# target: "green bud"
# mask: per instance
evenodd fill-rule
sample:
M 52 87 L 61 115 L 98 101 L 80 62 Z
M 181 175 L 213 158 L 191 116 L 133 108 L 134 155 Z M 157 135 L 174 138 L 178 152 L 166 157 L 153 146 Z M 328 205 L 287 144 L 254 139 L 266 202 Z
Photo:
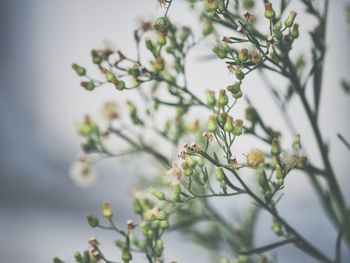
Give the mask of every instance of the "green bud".
M 157 219 L 160 220 L 167 220 L 169 216 L 169 215 L 166 211 L 162 210 L 157 214 Z
M 170 28 L 171 24 L 168 18 L 166 17 L 160 17 L 156 20 L 155 25 L 155 29 L 159 31 L 165 31 Z
M 218 105 L 220 108 L 224 108 L 228 103 L 228 98 L 224 89 L 221 89 L 219 93 L 218 104 Z
M 211 12 L 216 11 L 219 6 L 218 1 L 219 0 L 207 0 L 206 3 L 206 10 Z
M 235 75 L 238 80 L 243 80 L 245 76 L 245 75 L 241 68 L 236 68 L 235 71 Z
M 245 114 L 245 118 L 249 121 L 254 124 L 258 121 L 258 115 L 254 107 L 250 106 L 249 105 L 246 109 Z
M 157 239 L 155 242 L 155 250 L 161 252 L 164 250 L 164 245 L 162 240 L 161 239 Z
M 54 257 L 56 258 L 53 258 L 53 263 L 66 263 L 57 257 Z
M 226 122 L 224 126 L 224 130 L 227 132 L 233 132 L 234 128 L 233 123 L 233 118 L 230 116 L 229 115 L 226 119 Z
M 146 237 L 149 239 L 153 239 L 155 235 L 155 232 L 153 230 L 149 229 L 148 230 L 146 234 Z
M 271 228 L 274 233 L 278 236 L 282 236 L 283 234 L 282 226 L 281 225 L 276 218 L 273 218 L 272 221 L 272 226 Z
M 302 147 L 301 144 L 300 140 L 300 136 L 301 135 L 297 134 L 294 139 L 294 140 L 292 144 L 292 149 L 294 153 L 296 153 L 300 151 Z
M 279 179 L 283 179 L 284 177 L 282 167 L 278 164 L 277 163 L 275 167 L 276 171 L 276 178 Z
M 82 262 L 83 258 L 80 252 L 76 251 L 78 252 L 75 252 L 74 257 L 77 262 Z
M 279 144 L 279 140 L 277 138 L 273 138 L 271 146 L 271 155 L 275 156 L 279 156 L 281 152 L 280 146 Z
M 105 76 L 106 80 L 109 82 L 115 82 L 116 80 L 116 76 L 110 71 L 106 71 Z
M 86 90 L 91 91 L 95 88 L 95 85 L 93 81 L 85 82 L 87 81 L 83 81 L 79 84 L 86 89 Z
M 215 170 L 215 177 L 218 182 L 220 182 L 224 181 L 225 177 L 223 170 L 221 167 L 216 167 Z
M 113 215 L 113 213 L 108 202 L 104 202 L 102 206 L 102 212 L 103 216 L 107 218 L 111 218 Z
M 243 1 L 243 5 L 244 9 L 248 9 L 247 10 L 254 8 L 255 3 L 254 0 L 245 0 Z
M 122 249 L 122 255 L 121 257 L 124 263 L 127 263 L 131 261 L 132 260 L 132 256 L 130 252 L 127 248 L 123 248 L 125 249 Z
M 237 261 L 237 263 L 247 263 L 248 261 L 248 257 L 245 255 L 239 255 Z
M 150 222 L 150 228 L 153 230 L 157 230 L 158 229 L 160 225 L 160 221 L 158 220 L 154 220 Z
M 273 27 L 273 32 L 275 33 L 280 32 L 282 28 L 282 24 L 280 20 L 276 21 L 276 22 Z
M 152 39 L 146 38 L 145 40 L 146 48 L 152 52 L 152 54 L 155 54 L 155 48 L 151 40 Z
M 196 164 L 197 164 L 202 167 L 204 166 L 204 158 L 200 156 L 196 156 L 195 160 Z
M 159 228 L 164 231 L 165 230 L 169 228 L 169 223 L 168 219 L 164 220 L 160 220 L 159 223 L 160 221 Z
M 165 194 L 162 192 L 153 188 L 150 189 L 151 194 L 159 200 L 161 201 L 165 200 Z
M 135 199 L 133 203 L 133 211 L 137 214 L 142 214 L 143 210 L 142 206 L 139 200 L 137 199 Z
M 307 157 L 305 156 L 300 156 L 298 159 L 298 160 L 295 167 L 299 169 L 304 169 L 307 164 Z
M 122 91 L 120 90 L 124 90 L 126 86 L 124 81 L 120 80 L 118 80 L 117 82 L 116 80 L 115 87 L 116 89 Z
M 214 48 L 213 51 L 220 59 L 225 59 L 227 55 L 227 51 L 222 47 L 220 46 L 218 46 Z
M 157 42 L 159 46 L 162 46 L 166 44 L 166 37 L 164 33 L 163 32 L 159 32 L 158 37 L 158 38 Z
M 80 66 L 76 64 L 72 64 L 72 68 L 75 70 L 76 74 L 80 76 L 84 76 L 86 74 L 86 70 L 85 68 Z
M 104 58 L 100 55 L 99 54 L 96 50 L 92 50 L 91 53 L 92 58 L 93 62 L 93 63 L 98 65 L 102 63 L 103 59 Z
M 217 104 L 216 103 L 215 92 L 211 90 L 206 90 L 205 92 L 207 100 L 207 102 L 208 106 L 213 107 Z
M 208 124 L 208 130 L 209 132 L 213 132 L 213 133 L 217 131 L 218 127 L 215 116 L 214 115 L 210 115 L 209 117 Z
M 292 31 L 290 33 L 291 38 L 296 39 L 299 37 L 299 26 L 298 24 L 294 24 L 293 27 Z
M 244 48 L 240 50 L 239 54 L 239 58 L 240 62 L 245 62 L 248 58 L 248 49 Z
M 242 120 L 238 119 L 237 119 L 235 123 L 234 130 L 233 129 L 233 134 L 236 136 L 240 136 L 242 134 L 243 122 Z
M 284 23 L 286 27 L 292 27 L 293 24 L 296 16 L 297 16 L 297 13 L 295 11 L 291 11 L 288 17 L 287 18 Z
M 204 23 L 204 27 L 202 32 L 204 36 L 206 36 L 210 34 L 214 31 L 214 28 L 211 20 L 206 20 Z
M 263 165 L 259 165 L 257 171 L 257 176 L 258 182 L 260 186 L 263 190 L 268 190 L 269 188 L 268 182 L 265 171 L 263 167 Z
M 265 12 L 264 14 L 266 18 L 270 20 L 274 19 L 276 15 L 275 11 L 274 11 L 271 3 L 265 3 Z
M 98 218 L 94 217 L 93 216 L 91 213 L 88 213 L 86 216 L 86 218 L 88 222 L 88 224 L 91 225 L 89 226 L 94 228 L 97 227 L 99 225 L 99 221 Z

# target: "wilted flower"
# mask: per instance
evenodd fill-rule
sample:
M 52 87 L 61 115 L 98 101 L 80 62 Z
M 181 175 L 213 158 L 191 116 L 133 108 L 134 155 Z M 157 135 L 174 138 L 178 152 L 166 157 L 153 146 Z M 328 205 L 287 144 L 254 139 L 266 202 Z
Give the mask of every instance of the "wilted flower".
M 171 169 L 167 171 L 165 178 L 166 182 L 167 182 L 171 185 L 179 185 L 181 181 L 182 174 L 181 170 L 176 163 L 173 163 L 172 167 Z
M 264 153 L 260 150 L 256 148 L 253 148 L 249 153 L 246 158 L 247 164 L 254 168 L 255 168 L 260 164 L 264 163 L 265 159 Z
M 112 101 L 107 101 L 103 106 L 101 110 L 101 112 L 104 118 L 109 121 L 112 121 L 118 118 L 117 105 L 116 103 Z
M 76 184 L 80 186 L 85 187 L 92 185 L 95 181 L 96 177 L 95 171 L 91 163 L 87 158 L 83 157 L 80 158 L 80 159 L 74 162 L 70 170 L 70 175 L 72 179 Z

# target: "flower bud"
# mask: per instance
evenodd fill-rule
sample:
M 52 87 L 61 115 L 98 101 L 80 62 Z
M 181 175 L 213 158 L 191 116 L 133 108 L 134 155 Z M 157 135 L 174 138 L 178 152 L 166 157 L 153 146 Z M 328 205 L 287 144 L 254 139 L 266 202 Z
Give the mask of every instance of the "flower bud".
M 307 157 L 305 156 L 299 156 L 299 157 L 296 163 L 295 167 L 299 169 L 304 169 L 307 164 Z
M 236 136 L 238 136 L 242 134 L 243 121 L 239 119 L 237 119 L 235 123 L 234 130 L 233 129 L 233 134 Z
M 262 63 L 262 57 L 258 52 L 254 50 L 253 52 L 252 50 L 251 56 L 251 60 L 253 64 L 258 65 Z
M 75 252 L 74 257 L 77 262 L 82 262 L 83 258 L 80 252 L 76 251 L 78 252 Z
M 129 250 L 130 249 L 124 248 L 122 250 L 122 255 L 121 257 L 124 263 L 127 263 L 131 261 L 132 260 L 132 256 Z
M 228 103 L 228 98 L 224 89 L 221 89 L 219 93 L 218 104 L 218 105 L 220 108 L 224 108 Z
M 86 89 L 86 90 L 91 91 L 95 88 L 95 85 L 93 81 L 87 81 L 89 82 L 83 81 L 79 84 Z
M 113 213 L 108 202 L 104 202 L 102 208 L 102 212 L 103 216 L 107 218 L 111 218 L 113 215 Z
M 233 123 L 233 118 L 231 116 L 227 116 L 226 121 L 224 126 L 224 130 L 227 132 L 233 132 L 234 128 Z
M 266 18 L 270 20 L 274 19 L 276 14 L 275 11 L 274 11 L 271 3 L 265 3 L 265 12 L 264 14 Z
M 207 0 L 206 3 L 206 10 L 212 12 L 216 11 L 219 5 L 218 2 L 218 0 Z
M 135 199 L 133 203 L 133 210 L 136 214 L 140 214 L 144 211 L 143 210 L 142 206 L 139 200 L 137 199 Z
M 287 27 L 292 27 L 293 24 L 296 16 L 298 14 L 294 11 L 291 11 L 289 15 L 285 21 L 284 24 Z
M 299 36 L 299 26 L 298 24 L 294 24 L 293 27 L 292 32 L 291 30 L 290 35 L 292 39 L 297 39 Z
M 245 255 L 239 255 L 237 259 L 237 263 L 247 263 L 248 261 L 248 257 Z
M 166 44 L 166 34 L 165 36 L 164 32 L 159 32 L 158 34 L 158 38 L 157 42 L 159 46 L 162 46 Z
M 204 23 L 204 27 L 202 32 L 204 36 L 206 36 L 213 32 L 214 30 L 214 28 L 211 20 L 206 20 Z
M 213 51 L 220 59 L 225 59 L 227 55 L 227 52 L 225 48 L 221 46 L 218 46 L 214 48 Z
M 116 81 L 116 77 L 113 72 L 109 71 L 106 71 L 105 73 L 105 77 L 107 81 L 111 83 Z
M 246 9 L 248 10 L 254 8 L 254 0 L 244 0 L 243 2 L 243 6 L 245 10 Z
M 183 162 L 182 165 L 183 171 L 185 176 L 191 176 L 193 172 L 193 169 L 189 166 L 188 162 Z
M 160 221 L 159 226 L 159 228 L 164 231 L 165 230 L 169 228 L 169 223 L 168 219 L 164 220 L 160 220 L 159 223 Z
M 165 67 L 165 63 L 163 58 L 159 56 L 158 56 L 155 61 L 152 62 L 152 65 L 155 71 L 159 72 L 163 70 Z
M 205 92 L 207 100 L 207 102 L 208 106 L 213 107 L 217 104 L 216 103 L 215 92 L 211 90 L 206 90 Z
M 298 133 L 295 137 L 293 142 L 292 145 L 293 152 L 296 153 L 300 151 L 302 147 L 301 144 L 300 140 L 300 136 Z
M 124 81 L 120 80 L 117 81 L 113 84 L 115 84 L 115 88 L 118 90 L 120 90 L 120 91 L 125 89 L 126 86 Z
M 153 188 L 152 186 L 149 190 L 151 194 L 159 200 L 161 201 L 165 200 L 165 194 L 162 192 Z
M 279 179 L 283 179 L 284 177 L 282 167 L 278 164 L 277 163 L 275 168 L 276 170 L 276 178 Z
M 277 138 L 273 138 L 271 146 L 271 155 L 275 156 L 279 156 L 281 152 L 280 146 L 279 144 L 279 140 Z
M 161 239 L 157 239 L 155 242 L 155 248 L 156 252 L 162 253 L 162 252 L 164 249 L 164 245 L 162 240 Z
M 244 72 L 240 69 L 242 68 L 236 68 L 235 71 L 235 75 L 238 80 L 243 80 L 245 76 Z
M 104 58 L 100 55 L 99 54 L 96 50 L 92 50 L 91 53 L 92 58 L 93 62 L 93 63 L 98 65 L 102 63 L 103 59 Z
M 154 49 L 154 46 L 150 38 L 146 38 L 145 40 L 146 48 L 151 51 L 155 50 Z
M 283 234 L 282 226 L 281 225 L 275 217 L 273 217 L 272 222 L 272 226 L 271 228 L 274 233 L 278 236 L 282 236 Z
M 75 70 L 76 74 L 80 76 L 84 76 L 86 74 L 86 70 L 85 68 L 80 66 L 76 64 L 72 64 L 72 68 Z
M 221 167 L 216 167 L 215 170 L 215 177 L 218 182 L 220 182 L 224 181 L 225 177 L 223 170 Z
M 275 33 L 280 32 L 282 28 L 282 24 L 280 20 L 279 20 L 274 24 L 273 28 L 273 32 Z
M 56 258 L 53 258 L 53 263 L 66 263 L 57 257 L 54 257 Z
M 162 210 L 160 210 L 157 214 L 157 219 L 160 220 L 167 220 L 169 216 L 169 215 L 166 211 Z
M 200 156 L 197 156 L 195 159 L 196 164 L 197 164 L 201 167 L 205 166 L 204 165 L 204 158 Z
M 245 114 L 245 118 L 253 124 L 255 124 L 258 120 L 258 115 L 256 111 L 252 106 L 248 106 L 246 109 Z
M 91 225 L 89 226 L 94 228 L 97 227 L 99 225 L 99 221 L 98 218 L 94 217 L 93 216 L 91 213 L 88 213 L 86 216 L 86 218 L 88 222 L 88 224 Z
M 268 190 L 269 186 L 268 187 L 268 182 L 265 171 L 262 165 L 259 165 L 257 171 L 257 179 L 260 187 L 265 190 Z
M 241 49 L 239 53 L 239 57 L 238 57 L 240 62 L 245 62 L 248 58 L 248 49 L 244 48 L 242 49 Z
M 210 115 L 209 117 L 208 124 L 208 130 L 209 132 L 213 132 L 213 133 L 217 131 L 218 127 L 215 116 L 214 115 Z

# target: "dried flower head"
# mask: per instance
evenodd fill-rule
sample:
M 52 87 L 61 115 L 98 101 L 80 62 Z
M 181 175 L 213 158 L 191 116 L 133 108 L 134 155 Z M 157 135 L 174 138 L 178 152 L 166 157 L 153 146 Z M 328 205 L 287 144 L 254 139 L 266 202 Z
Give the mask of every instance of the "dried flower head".
M 171 185 L 179 185 L 181 181 L 182 176 L 182 172 L 178 165 L 174 162 L 171 169 L 167 171 L 165 178 L 165 181 Z
M 116 103 L 112 101 L 107 101 L 103 106 L 101 110 L 101 112 L 104 118 L 108 121 L 112 121 L 118 118 L 119 116 L 117 110 L 117 105 Z
M 70 176 L 73 181 L 78 185 L 82 187 L 86 187 L 91 185 L 95 182 L 96 176 L 95 172 L 91 163 L 86 157 L 81 157 L 81 158 L 74 162 L 71 167 L 70 172 Z

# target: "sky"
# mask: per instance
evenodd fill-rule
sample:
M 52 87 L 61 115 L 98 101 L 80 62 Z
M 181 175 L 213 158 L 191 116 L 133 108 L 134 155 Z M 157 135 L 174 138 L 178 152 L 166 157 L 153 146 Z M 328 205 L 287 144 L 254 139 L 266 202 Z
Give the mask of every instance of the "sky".
M 109 199 L 122 223 L 132 216 L 130 193 L 143 167 L 130 162 L 122 163 L 117 160 L 108 160 L 95 166 L 100 178 L 95 185 L 87 189 L 75 186 L 68 175 L 70 165 L 80 151 L 79 146 L 81 142 L 75 130 L 75 124 L 87 112 L 96 114 L 104 100 L 120 100 L 120 95 L 111 89 L 104 88 L 92 93 L 79 88 L 79 80 L 69 67 L 73 61 L 87 66 L 91 64 L 89 53 L 92 48 L 101 48 L 107 41 L 127 53 L 133 53 L 132 33 L 141 19 L 154 19 L 165 11 L 158 7 L 154 0 L 88 0 L 26 0 L 1 0 L 0 5 L 0 122 L 0 254 L 3 262 L 28 262 L 47 263 L 57 254 L 70 262 L 75 250 L 84 250 L 87 246 L 87 240 L 93 235 L 104 237 L 102 243 L 108 254 L 115 258 L 113 247 L 114 235 L 89 229 L 84 218 L 86 212 L 99 213 L 101 202 Z M 339 87 L 339 79 L 344 78 L 349 80 L 350 53 L 348 48 L 350 29 L 346 23 L 344 7 L 350 1 L 331 1 L 329 12 L 327 55 L 321 107 L 320 126 L 331 147 L 331 156 L 342 188 L 346 191 L 350 185 L 347 169 L 348 153 L 336 137 L 336 133 L 340 132 L 349 138 L 350 134 L 348 115 L 350 108 L 349 99 Z M 321 209 L 305 177 L 299 175 L 290 179 L 282 208 L 282 212 L 311 239 L 316 237 L 322 250 L 332 253 L 329 240 L 335 240 L 335 235 L 330 225 L 321 213 Z M 220 61 L 202 63 L 197 60 L 214 43 L 206 43 L 190 57 L 188 70 L 190 86 L 199 91 L 207 88 L 218 89 L 227 85 L 232 79 L 227 73 Z M 283 119 L 278 113 L 269 94 L 262 86 L 258 77 L 248 77 L 247 82 L 247 93 L 258 107 L 264 108 L 266 121 L 286 129 Z M 171 245 L 166 251 L 167 257 L 186 263 L 194 254 L 197 261 L 209 262 L 206 253 L 186 242 L 185 249 L 182 237 L 172 234 L 167 238 Z M 315 144 L 299 100 L 292 100 L 290 112 L 294 123 L 309 146 L 308 152 L 313 160 L 319 163 L 319 156 L 314 152 Z M 175 1 L 169 15 L 177 22 L 199 28 L 195 17 L 182 1 Z M 293 248 L 285 248 L 281 251 L 285 263 L 306 259 Z M 308 36 L 307 30 L 302 28 L 296 52 L 307 51 Z M 261 228 L 257 241 L 263 244 L 269 240 L 266 236 L 270 229 L 263 226 L 269 220 L 265 218 L 260 222 Z M 300 12 L 300 24 L 311 26 L 312 22 Z M 270 76 L 275 85 L 283 85 L 283 81 Z M 292 1 L 291 7 L 299 11 L 299 1 Z M 218 204 L 225 211 L 229 211 L 228 204 Z M 245 149 L 246 145 L 241 144 L 238 149 Z M 314 262 L 308 257 L 305 262 Z M 345 255 L 350 257 L 349 250 Z M 238 109 L 237 115 L 242 114 Z

